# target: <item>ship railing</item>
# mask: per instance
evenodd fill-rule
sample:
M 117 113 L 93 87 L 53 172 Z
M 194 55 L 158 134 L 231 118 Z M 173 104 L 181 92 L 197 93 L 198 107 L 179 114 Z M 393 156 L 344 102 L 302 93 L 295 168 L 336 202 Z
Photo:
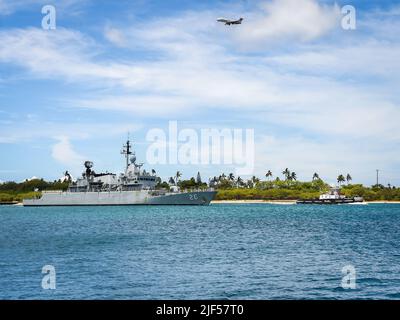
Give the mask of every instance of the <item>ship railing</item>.
M 61 194 L 65 192 L 66 191 L 60 190 L 46 190 L 42 191 L 42 193 L 53 194 Z
M 191 192 L 198 192 L 211 191 L 215 191 L 215 189 L 210 187 L 208 188 L 193 188 L 181 189 L 173 191 L 171 191 L 166 189 L 156 190 L 152 190 L 150 191 L 151 195 L 156 195 L 154 196 L 160 195 L 164 195 L 167 193 L 172 193 L 177 194 Z
M 176 192 L 177 193 L 195 192 L 214 191 L 215 191 L 215 189 L 210 187 L 208 188 L 193 188 L 181 189 Z

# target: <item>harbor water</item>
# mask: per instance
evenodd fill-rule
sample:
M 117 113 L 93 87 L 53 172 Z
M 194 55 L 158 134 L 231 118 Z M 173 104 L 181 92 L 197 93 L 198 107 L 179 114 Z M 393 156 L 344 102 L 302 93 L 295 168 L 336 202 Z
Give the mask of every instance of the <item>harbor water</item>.
M 338 205 L 334 206 L 255 204 L 213 204 L 207 207 L 197 206 L 42 207 L 0 206 L 0 299 L 400 299 L 400 204 Z M 42 289 L 42 268 L 46 265 L 54 266 L 56 289 Z M 342 286 L 344 266 L 354 266 L 356 289 L 347 289 Z

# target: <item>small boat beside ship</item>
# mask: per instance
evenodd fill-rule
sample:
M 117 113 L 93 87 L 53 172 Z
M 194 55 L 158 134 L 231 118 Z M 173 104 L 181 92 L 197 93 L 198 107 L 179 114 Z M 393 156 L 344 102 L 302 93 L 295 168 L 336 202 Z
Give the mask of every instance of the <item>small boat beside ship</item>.
M 361 203 L 365 200 L 361 197 L 347 197 L 341 194 L 340 192 L 340 188 L 336 187 L 330 189 L 329 192 L 323 194 L 319 196 L 320 197 L 315 199 L 297 200 L 296 203 L 299 204 L 344 204 Z

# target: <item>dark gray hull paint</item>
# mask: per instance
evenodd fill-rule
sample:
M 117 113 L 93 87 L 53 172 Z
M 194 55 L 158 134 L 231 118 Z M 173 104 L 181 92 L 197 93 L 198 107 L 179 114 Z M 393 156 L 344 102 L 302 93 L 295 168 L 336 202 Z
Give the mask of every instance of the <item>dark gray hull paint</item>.
M 124 191 L 120 192 L 102 192 L 72 193 L 66 192 L 43 194 L 40 199 L 24 199 L 23 204 L 25 206 L 99 206 L 144 205 L 209 205 L 210 201 L 214 199 L 217 191 L 199 191 L 176 193 L 168 193 L 164 195 L 153 195 L 147 191 L 136 191 L 132 192 L 128 191 Z

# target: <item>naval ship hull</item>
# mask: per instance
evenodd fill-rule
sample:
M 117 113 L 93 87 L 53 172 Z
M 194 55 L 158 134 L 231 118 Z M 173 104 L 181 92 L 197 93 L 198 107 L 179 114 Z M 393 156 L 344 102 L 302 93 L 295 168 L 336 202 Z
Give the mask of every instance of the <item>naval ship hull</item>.
M 209 205 L 210 201 L 214 199 L 217 191 L 201 191 L 174 193 L 167 193 L 160 195 L 155 195 L 150 191 L 127 191 L 95 192 L 44 192 L 40 198 L 36 199 L 23 199 L 23 206 L 109 206 L 132 205 Z

